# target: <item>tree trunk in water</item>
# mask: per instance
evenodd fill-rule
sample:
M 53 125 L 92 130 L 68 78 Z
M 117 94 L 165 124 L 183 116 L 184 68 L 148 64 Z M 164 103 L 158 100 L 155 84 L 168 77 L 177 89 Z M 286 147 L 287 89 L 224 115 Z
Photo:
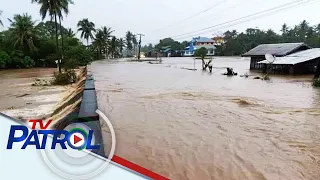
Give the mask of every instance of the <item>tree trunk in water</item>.
M 202 61 L 202 69 L 205 70 L 205 63 L 203 58 Z
M 58 33 L 57 17 L 55 14 L 55 27 L 56 41 L 56 47 L 58 58 L 58 63 L 59 73 L 61 73 L 61 69 L 60 58 L 59 60 L 60 57 L 59 48 Z
M 314 77 L 314 79 L 319 78 L 320 76 L 320 60 L 319 58 L 318 63 Z
M 61 38 L 61 46 L 62 44 L 61 51 L 62 49 L 61 54 L 61 60 L 63 63 L 64 53 L 64 42 L 63 35 L 63 31 L 61 23 L 61 18 L 59 17 L 60 30 Z

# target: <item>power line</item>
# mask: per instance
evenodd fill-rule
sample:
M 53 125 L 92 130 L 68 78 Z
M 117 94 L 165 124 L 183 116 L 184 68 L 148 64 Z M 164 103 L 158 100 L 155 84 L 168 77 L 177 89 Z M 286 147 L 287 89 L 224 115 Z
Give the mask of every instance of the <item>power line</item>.
M 263 16 L 278 12 L 282 10 L 284 10 L 295 7 L 299 5 L 313 2 L 312 0 L 306 0 L 308 1 L 300 0 L 295 0 L 295 1 L 284 4 L 256 13 L 239 18 L 229 21 L 215 25 L 207 27 L 202 29 L 196 30 L 191 32 L 173 36 L 170 38 L 175 38 L 183 36 L 184 39 L 186 36 L 187 35 L 192 34 L 197 32 L 206 30 L 210 29 L 231 23 L 235 23 L 237 24 L 232 24 L 232 26 L 238 24 L 249 21 L 247 20 L 246 20 L 238 22 L 237 21 L 252 17 L 256 18 L 263 17 Z M 257 16 L 259 17 L 254 17 Z M 182 38 L 177 38 L 180 39 Z M 213 30 L 209 30 L 211 31 Z M 189 37 L 188 35 L 187 37 Z M 287 7 L 288 6 L 290 7 Z M 267 14 L 264 14 L 265 13 Z
M 182 22 L 186 22 L 185 21 L 193 18 L 210 10 L 214 8 L 227 1 L 228 0 L 222 0 L 216 3 L 212 6 L 209 8 L 203 10 L 199 12 L 184 19 L 176 21 L 162 28 L 154 30 L 155 31 L 148 32 L 150 33 L 160 31 L 166 29 Z
M 209 17 L 212 17 L 213 15 L 214 17 L 210 19 L 207 19 L 208 22 L 208 20 L 212 20 L 217 19 L 222 17 L 220 16 L 214 16 L 215 15 L 220 15 L 227 11 L 228 10 L 236 7 L 237 6 L 242 4 L 248 1 L 251 1 L 249 0 L 245 0 L 241 1 L 241 2 L 228 7 L 224 9 L 222 9 L 219 11 L 214 11 L 216 12 L 209 15 L 199 19 L 193 20 L 194 21 L 199 21 L 203 19 L 205 19 Z M 184 26 L 179 26 L 181 27 L 185 27 L 186 23 Z M 256 1 L 260 1 L 262 0 L 258 0 Z
M 282 7 L 287 6 L 300 2 L 305 0 L 296 0 L 292 2 L 291 2 L 278 6 L 272 8 L 256 13 L 242 17 L 229 21 L 215 25 L 211 26 L 201 29 L 197 30 L 187 33 L 174 36 L 171 37 L 173 38 L 178 37 L 194 33 L 200 31 L 206 30 L 209 29 L 223 25 L 234 22 L 254 16 L 261 14 L 266 13 L 270 11 L 274 11 L 280 8 L 284 8 Z
M 222 12 L 227 12 L 225 11 L 233 8 L 234 8 L 239 5 L 245 3 L 243 2 L 251 1 L 249 0 L 244 0 L 239 3 L 234 5 L 222 10 L 223 11 L 220 11 L 210 15 L 211 16 L 217 14 L 221 12 L 224 13 Z M 215 16 L 212 18 L 208 20 L 213 20 L 219 18 L 219 16 Z M 260 1 L 264 1 L 262 0 L 256 0 L 259 2 Z M 203 17 L 206 18 L 210 16 L 205 16 L 207 17 Z M 251 4 L 252 6 L 252 3 Z
M 199 20 L 215 15 L 220 13 L 227 12 L 225 11 L 233 8 L 234 8 L 239 5 L 245 3 L 243 2 L 251 1 L 249 0 L 245 0 L 241 1 L 241 2 L 234 5 L 228 7 L 219 11 L 214 12 L 216 13 L 210 14 L 210 15 L 200 19 Z M 217 5 L 218 5 L 222 3 L 222 1 L 215 4 L 215 5 L 194 15 L 187 18 L 183 20 L 180 20 L 186 22 L 187 19 L 191 19 L 191 18 L 195 17 L 203 12 L 207 12 L 210 8 L 211 9 Z M 158 31 L 165 29 L 169 27 L 171 27 L 177 24 L 173 24 L 169 25 L 163 28 L 150 32 L 150 33 Z M 156 39 L 152 40 L 146 40 L 150 42 L 158 40 L 159 39 Z M 212 20 L 218 18 L 218 16 L 214 16 L 216 17 L 209 20 Z M 260 1 L 262 0 L 257 0 Z
M 204 34 L 215 30 L 219 30 L 222 29 L 243 23 L 256 19 L 264 17 L 264 16 L 273 14 L 278 13 L 282 11 L 288 10 L 292 8 L 297 7 L 300 5 L 304 5 L 312 3 L 318 1 L 316 0 L 306 0 L 308 1 L 300 2 L 297 4 L 291 4 L 293 5 L 285 8 L 277 9 L 271 12 L 267 12 L 269 13 L 258 15 L 260 16 L 253 17 L 250 19 L 248 19 L 233 23 L 234 24 L 229 24 L 218 28 L 212 29 L 211 29 L 208 31 L 187 36 L 185 36 L 178 38 L 174 38 L 177 39 L 181 39 L 189 37 L 193 37 L 194 36 Z

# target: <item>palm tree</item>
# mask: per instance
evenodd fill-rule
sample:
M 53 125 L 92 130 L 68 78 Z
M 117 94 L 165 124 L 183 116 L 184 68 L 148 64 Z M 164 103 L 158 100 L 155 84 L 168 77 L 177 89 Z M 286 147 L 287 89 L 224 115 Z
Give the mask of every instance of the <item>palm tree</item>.
M 61 37 L 61 58 L 63 61 L 64 47 L 64 41 L 63 37 L 64 35 L 64 31 L 61 21 L 63 20 L 63 16 L 61 12 L 61 10 L 59 16 L 58 14 L 59 20 L 60 31 Z M 68 5 L 70 4 L 74 4 L 72 0 L 61 0 L 62 2 L 60 8 L 62 9 L 66 16 L 68 15 L 69 11 Z
M 137 51 L 136 49 L 138 44 L 137 40 L 136 35 L 133 35 L 132 33 L 132 39 L 131 37 L 134 48 L 134 54 L 137 54 L 136 50 Z
M 10 30 L 13 42 L 14 47 L 16 47 L 18 45 L 23 48 L 27 48 L 32 52 L 37 51 L 37 49 L 34 44 L 34 40 L 36 37 L 36 31 L 34 25 L 35 25 L 35 21 L 32 21 L 32 17 L 26 13 L 22 15 L 14 15 L 14 16 L 13 20 L 9 19 L 7 20 L 9 20 L 11 24 L 10 26 Z
M 68 28 L 65 34 L 67 37 L 74 37 L 75 35 L 75 34 L 71 28 Z
M 79 27 L 78 30 L 79 31 L 81 31 L 81 38 L 83 38 L 87 40 L 87 44 L 89 47 L 89 38 L 92 39 L 94 39 L 94 37 L 92 33 L 95 32 L 96 32 L 95 25 L 92 21 L 91 23 L 88 19 L 84 19 L 80 21 L 79 21 L 77 25 Z
M 59 49 L 58 30 L 58 25 L 57 20 L 58 16 L 60 19 L 62 16 L 62 9 L 67 15 L 68 11 L 68 5 L 67 5 L 69 1 L 67 0 L 32 0 L 32 3 L 39 3 L 37 4 L 41 5 L 40 10 L 40 15 L 42 16 L 42 20 L 44 20 L 46 17 L 48 13 L 52 21 L 53 18 L 55 22 L 56 46 L 58 57 L 60 57 L 59 53 Z M 58 61 L 59 71 L 60 74 L 61 72 L 61 70 L 60 61 Z
M 99 55 L 99 58 L 103 57 L 102 56 L 102 52 L 107 46 L 107 42 L 105 38 L 105 34 L 104 34 L 103 30 L 99 29 L 95 35 L 94 39 L 92 43 L 93 48 L 97 50 Z
M 110 50 L 112 58 L 114 58 L 117 50 L 118 43 L 117 42 L 117 38 L 114 36 L 113 36 L 110 43 Z
M 133 48 L 132 41 L 132 34 L 129 30 L 126 34 L 126 38 L 127 48 L 130 52 Z
M 320 39 L 320 24 L 318 24 L 315 28 L 318 36 Z
M 113 30 L 109 27 L 104 26 L 104 27 L 101 28 L 101 32 L 102 31 L 104 35 L 104 39 L 105 39 L 107 43 L 109 43 L 111 35 L 114 31 L 115 30 Z M 107 55 L 108 55 L 108 46 L 106 46 L 104 50 Z
M 122 37 L 121 39 L 120 37 L 118 45 L 119 47 L 119 53 L 122 58 L 123 47 L 124 49 L 125 46 L 125 42 Z
M 109 27 L 104 26 L 104 27 L 101 28 L 101 29 L 103 32 L 106 39 L 108 39 L 112 36 L 110 35 L 115 31 L 111 29 L 113 28 Z
M 4 26 L 3 25 L 3 24 L 0 18 L 0 25 Z M 2 11 L 0 9 L 0 17 L 2 15 Z

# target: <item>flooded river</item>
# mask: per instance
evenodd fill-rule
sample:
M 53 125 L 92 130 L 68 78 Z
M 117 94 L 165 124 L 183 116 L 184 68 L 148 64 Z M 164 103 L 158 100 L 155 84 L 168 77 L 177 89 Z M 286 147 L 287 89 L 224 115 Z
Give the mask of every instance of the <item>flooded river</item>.
M 320 179 L 320 90 L 312 87 L 310 80 L 313 76 L 271 76 L 271 81 L 254 80 L 252 75 L 248 78 L 223 76 L 226 67 L 233 67 L 238 74 L 248 73 L 256 75 L 249 71 L 249 60 L 241 58 L 222 58 L 216 57 L 213 62 L 214 68 L 212 74 L 200 71 L 201 61 L 196 62 L 197 71 L 184 70 L 180 68 L 193 68 L 194 62 L 192 58 L 165 58 L 162 64 L 154 64 L 109 60 L 94 62 L 91 67 L 96 80 L 99 107 L 110 119 L 115 129 L 117 142 L 115 154 L 171 179 L 240 179 L 284 179 L 288 180 L 303 179 Z

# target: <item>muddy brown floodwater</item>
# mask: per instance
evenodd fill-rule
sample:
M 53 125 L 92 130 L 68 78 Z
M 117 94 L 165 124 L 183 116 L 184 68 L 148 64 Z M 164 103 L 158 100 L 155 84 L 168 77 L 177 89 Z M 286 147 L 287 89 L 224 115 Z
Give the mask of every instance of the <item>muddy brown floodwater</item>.
M 220 74 L 226 72 L 225 67 L 233 67 L 236 72 L 243 74 L 249 71 L 249 59 L 234 57 L 216 57 L 213 62 L 214 68 L 212 74 L 200 71 L 201 65 L 199 60 L 196 64 L 198 71 L 194 72 L 180 68 L 193 68 L 193 58 L 165 58 L 162 64 L 134 63 L 121 60 L 115 61 L 107 60 L 95 62 L 91 65 L 96 81 L 99 107 L 110 119 L 115 129 L 117 142 L 115 154 L 158 173 L 171 179 L 261 179 L 284 179 L 288 180 L 303 179 L 320 180 L 320 90 L 312 87 L 310 80 L 313 76 L 271 76 L 271 81 L 254 80 L 252 76 L 245 78 L 239 76 L 233 77 L 227 77 Z

